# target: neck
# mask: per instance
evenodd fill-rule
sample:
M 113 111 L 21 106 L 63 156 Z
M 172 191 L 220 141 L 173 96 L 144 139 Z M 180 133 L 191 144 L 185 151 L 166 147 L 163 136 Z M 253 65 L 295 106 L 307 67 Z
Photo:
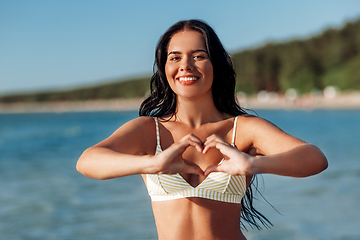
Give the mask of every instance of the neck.
M 194 99 L 186 99 L 178 97 L 177 100 L 177 109 L 175 117 L 175 121 L 179 121 L 190 126 L 195 128 L 200 126 L 206 123 L 219 121 L 223 120 L 228 117 L 227 114 L 220 112 L 216 107 L 211 96 L 207 99 L 202 98 Z

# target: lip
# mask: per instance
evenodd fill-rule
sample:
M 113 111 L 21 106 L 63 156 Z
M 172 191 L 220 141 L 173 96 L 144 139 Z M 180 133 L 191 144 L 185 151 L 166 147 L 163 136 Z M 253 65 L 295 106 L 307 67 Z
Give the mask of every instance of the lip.
M 189 85 L 194 84 L 197 80 L 201 79 L 199 77 L 191 75 L 186 75 L 188 76 L 181 76 L 176 78 L 176 79 L 180 84 L 185 85 Z

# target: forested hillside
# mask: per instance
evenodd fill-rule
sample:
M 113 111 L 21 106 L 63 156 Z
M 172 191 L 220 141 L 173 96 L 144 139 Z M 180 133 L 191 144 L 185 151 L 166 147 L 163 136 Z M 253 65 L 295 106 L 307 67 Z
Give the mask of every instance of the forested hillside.
M 294 40 L 283 43 L 271 43 L 259 48 L 243 51 L 232 55 L 237 75 L 237 90 L 252 93 L 262 90 L 282 92 L 289 88 L 294 88 L 303 93 L 316 89 L 321 90 L 330 85 L 336 86 L 342 90 L 351 89 L 360 89 L 360 20 L 348 23 L 341 29 L 329 29 L 317 36 L 304 40 Z
M 130 80 L 125 80 L 95 86 L 79 88 L 68 90 L 55 91 L 35 93 L 29 94 L 17 94 L 6 96 L 0 97 L 0 102 L 4 103 L 21 102 L 38 102 L 61 101 L 79 101 L 101 99 L 126 98 L 144 97 L 149 90 L 149 80 L 151 76 L 147 77 L 142 77 Z
M 352 89 L 360 90 L 360 19 L 349 23 L 340 29 L 329 29 L 318 35 L 307 39 L 301 39 L 280 43 L 269 43 L 261 47 L 233 53 L 232 57 L 237 75 L 237 90 L 251 94 L 261 90 L 283 92 L 290 88 L 294 88 L 303 93 L 315 90 L 321 90 L 330 85 L 335 86 L 342 90 Z M 19 102 L 74 101 L 93 99 L 127 98 L 144 97 L 149 90 L 150 76 L 104 84 L 96 86 L 79 88 L 71 90 L 64 90 L 58 91 L 9 95 L 0 97 L 1 103 Z

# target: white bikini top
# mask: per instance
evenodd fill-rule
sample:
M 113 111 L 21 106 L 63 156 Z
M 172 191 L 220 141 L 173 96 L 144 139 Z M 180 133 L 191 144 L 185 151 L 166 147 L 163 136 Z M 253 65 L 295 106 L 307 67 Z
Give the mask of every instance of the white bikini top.
M 147 189 L 152 201 L 162 201 L 193 197 L 205 198 L 217 201 L 233 203 L 241 203 L 241 201 L 246 192 L 246 175 L 240 175 L 234 176 L 221 172 L 212 172 L 198 185 L 195 187 L 191 186 L 179 173 L 171 175 L 165 174 L 146 174 Z M 159 127 L 157 118 L 154 118 L 156 125 L 157 145 L 156 150 L 156 154 L 162 153 L 162 149 L 160 143 Z M 235 117 L 233 131 L 232 144 L 234 147 L 235 139 L 237 117 Z

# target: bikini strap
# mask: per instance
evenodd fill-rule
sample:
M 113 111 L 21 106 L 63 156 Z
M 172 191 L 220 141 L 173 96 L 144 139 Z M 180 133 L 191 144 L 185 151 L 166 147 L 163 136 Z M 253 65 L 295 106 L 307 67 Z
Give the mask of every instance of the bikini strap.
M 234 146 L 235 146 L 235 138 L 236 132 L 237 120 L 238 116 L 236 116 L 234 120 L 233 133 L 232 137 L 232 141 L 231 145 Z
M 162 151 L 160 143 L 160 137 L 159 130 L 159 126 L 157 117 L 153 117 L 155 122 L 156 128 L 156 132 L 157 144 L 156 151 L 157 153 Z
M 158 122 L 157 117 L 153 117 L 156 125 L 156 133 L 157 141 L 157 145 L 160 146 L 160 139 L 159 130 L 159 126 Z

